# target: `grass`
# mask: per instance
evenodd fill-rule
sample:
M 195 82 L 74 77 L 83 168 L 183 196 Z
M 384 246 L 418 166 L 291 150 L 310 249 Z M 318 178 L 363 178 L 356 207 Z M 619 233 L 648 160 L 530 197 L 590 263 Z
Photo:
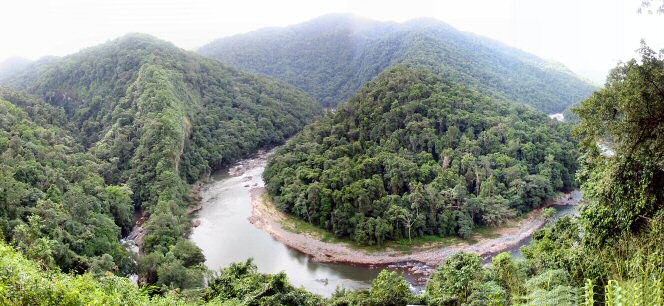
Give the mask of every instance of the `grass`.
M 405 253 L 410 253 L 415 248 L 419 249 L 424 248 L 440 248 L 463 242 L 469 242 L 457 237 L 447 236 L 449 237 L 442 237 L 434 235 L 424 235 L 426 236 L 416 237 L 410 240 L 406 238 L 395 241 L 388 241 L 384 247 L 396 250 Z
M 479 226 L 475 228 L 473 232 L 474 232 L 475 236 L 479 236 L 482 238 L 491 239 L 498 238 L 501 236 L 498 232 L 499 227 Z

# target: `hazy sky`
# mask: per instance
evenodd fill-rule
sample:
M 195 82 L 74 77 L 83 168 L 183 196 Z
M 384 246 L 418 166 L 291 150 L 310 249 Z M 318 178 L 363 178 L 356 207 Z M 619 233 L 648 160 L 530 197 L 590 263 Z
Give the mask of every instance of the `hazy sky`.
M 65 55 L 131 32 L 149 33 L 187 49 L 193 49 L 219 37 L 245 32 L 268 26 L 283 26 L 298 23 L 327 13 L 351 13 L 378 20 L 402 21 L 418 17 L 432 17 L 446 22 L 459 29 L 490 37 L 545 58 L 563 63 L 582 76 L 602 84 L 607 71 L 620 60 L 632 58 L 641 38 L 655 49 L 664 49 L 664 15 L 640 15 L 636 13 L 641 0 L 533 0 L 443 1 L 410 0 L 404 1 L 379 0 L 375 1 L 351 0 L 342 1 L 288 0 L 271 1 L 245 0 L 226 1 L 214 0 L 44 0 L 8 0 L 0 4 L 0 61 L 10 56 L 19 56 L 35 59 L 45 55 Z

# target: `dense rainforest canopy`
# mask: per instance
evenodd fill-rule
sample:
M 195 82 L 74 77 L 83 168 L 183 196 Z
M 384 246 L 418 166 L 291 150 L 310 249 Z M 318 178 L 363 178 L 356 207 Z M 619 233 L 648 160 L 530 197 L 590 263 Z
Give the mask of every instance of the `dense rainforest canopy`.
M 64 271 L 84 272 L 110 257 L 110 262 L 115 265 L 117 272 L 130 273 L 134 263 L 118 240 L 122 231 L 126 232 L 132 225 L 133 208 L 130 189 L 125 186 L 107 185 L 100 174 L 107 163 L 87 152 L 70 134 L 74 128 L 61 110 L 46 104 L 36 98 L 4 88 L 0 90 L 0 232 L 7 233 L 19 249 L 33 258 L 40 259 L 43 265 L 50 267 L 60 266 Z
M 426 235 L 457 235 L 468 239 L 475 225 L 497 225 L 516 215 L 541 206 L 547 198 L 557 191 L 568 190 L 574 186 L 577 154 L 576 144 L 572 139 L 570 126 L 558 122 L 530 108 L 492 98 L 423 70 L 414 70 L 400 66 L 383 73 L 337 110 L 310 126 L 273 155 L 264 173 L 268 190 L 280 209 L 330 231 L 339 237 L 349 237 L 362 244 L 381 244 L 384 240 Z
M 265 74 L 290 83 L 308 92 L 326 107 L 333 107 L 351 97 L 363 86 L 386 69 L 397 64 L 428 69 L 451 81 L 480 88 L 488 94 L 532 106 L 547 113 L 562 112 L 566 107 L 577 103 L 589 96 L 595 87 L 584 81 L 560 64 L 548 62 L 535 56 L 490 39 L 459 31 L 439 20 L 419 19 L 403 23 L 379 22 L 348 15 L 328 15 L 300 24 L 283 28 L 271 28 L 220 39 L 200 48 L 200 53 L 241 69 Z
M 454 254 L 434 272 L 423 293 L 412 293 L 406 280 L 396 272 L 382 271 L 368 290 L 339 290 L 327 299 L 291 285 L 284 273 L 262 274 L 250 260 L 211 273 L 203 266 L 204 255 L 185 237 L 191 225 L 187 212 L 190 184 L 215 169 L 262 146 L 276 144 L 293 135 L 321 112 L 314 100 L 293 87 L 237 71 L 148 36 L 130 35 L 61 59 L 46 59 L 29 65 L 24 71 L 2 81 L 15 89 L 0 87 L 0 304 L 5 305 L 491 305 L 664 305 L 664 120 L 664 54 L 642 46 L 640 59 L 621 64 L 611 73 L 605 86 L 576 108 L 575 136 L 580 140 L 580 156 L 569 125 L 550 120 L 542 113 L 507 101 L 518 99 L 454 77 L 404 64 L 388 69 L 346 103 L 305 129 L 274 156 L 265 173 L 269 191 L 281 209 L 338 234 L 369 245 L 426 234 L 467 236 L 476 225 L 492 225 L 538 206 L 552 193 L 581 185 L 585 202 L 578 218 L 564 218 L 534 233 L 531 243 L 522 249 L 525 259 L 516 260 L 508 253 L 496 255 L 488 267 L 477 254 Z M 149 215 L 141 258 L 135 261 L 119 241 L 132 227 L 135 210 Z M 138 271 L 146 282 L 139 288 L 124 276 Z M 598 143 L 613 149 L 613 155 L 599 149 Z
M 117 266 L 120 233 L 126 234 L 131 227 L 134 208 L 149 215 L 142 247 L 144 254 L 139 268 L 148 281 L 175 287 L 202 286 L 202 268 L 193 276 L 183 268 L 198 266 L 204 259 L 197 247 L 185 239 L 192 223 L 186 213 L 189 203 L 189 184 L 202 178 L 213 170 L 262 147 L 277 144 L 298 131 L 320 112 L 320 107 L 309 96 L 290 86 L 230 69 L 217 62 L 180 49 L 170 44 L 145 35 L 132 34 L 44 65 L 33 66 L 5 82 L 42 98 L 46 103 L 34 98 L 9 99 L 6 107 L 16 119 L 3 118 L 5 134 L 0 140 L 3 157 L 3 174 L 11 179 L 2 183 L 19 184 L 31 191 L 23 195 L 13 195 L 12 203 L 19 208 L 4 211 L 3 229 L 9 240 L 17 238 L 21 230 L 39 231 L 36 237 L 53 238 L 62 243 L 51 246 L 56 263 L 67 270 L 75 267 L 83 270 L 91 264 L 89 260 L 76 260 L 111 254 Z M 35 113 L 35 122 L 48 124 L 42 127 L 32 127 L 22 122 L 29 119 L 24 111 Z M 86 225 L 63 227 L 55 217 L 82 222 Z M 38 228 L 39 209 L 46 211 L 40 215 L 54 224 L 47 228 Z M 49 138 L 31 141 L 24 134 Z M 0 189 L 1 197 L 6 193 L 20 190 Z M 109 245 L 94 246 L 96 238 Z M 52 251 L 44 250 L 43 257 Z

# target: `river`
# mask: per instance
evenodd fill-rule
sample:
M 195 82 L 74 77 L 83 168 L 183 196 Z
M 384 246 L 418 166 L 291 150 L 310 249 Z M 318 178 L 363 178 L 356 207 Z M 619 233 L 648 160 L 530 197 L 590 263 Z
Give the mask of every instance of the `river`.
M 290 281 L 297 287 L 302 286 L 315 293 L 329 297 L 339 286 L 349 289 L 368 288 L 383 267 L 404 272 L 404 267 L 400 265 L 380 266 L 371 266 L 315 262 L 308 256 L 292 249 L 274 239 L 271 235 L 251 224 L 248 220 L 252 213 L 250 189 L 264 186 L 262 175 L 265 165 L 265 154 L 242 161 L 230 171 L 221 171 L 212 177 L 210 181 L 201 191 L 201 208 L 194 217 L 198 226 L 193 229 L 190 239 L 201 248 L 206 258 L 206 265 L 213 270 L 218 270 L 234 262 L 240 262 L 252 257 L 260 272 L 269 273 L 286 272 Z M 423 285 L 422 278 L 405 272 L 406 279 L 413 284 L 412 290 L 421 290 Z M 560 207 L 557 217 L 574 211 L 574 206 Z M 519 247 L 528 242 L 530 237 L 511 250 L 516 257 L 520 256 Z
M 578 214 L 577 206 L 571 205 L 552 205 L 551 207 L 556 208 L 556 213 L 552 219 L 548 222 L 554 222 L 558 219 L 564 216 L 573 216 Z M 521 247 L 529 244 L 532 240 L 532 236 L 529 236 L 528 238 L 521 241 L 520 243 L 506 251 L 510 251 L 512 253 L 512 257 L 516 259 L 520 259 L 524 257 L 521 251 Z M 573 195 L 580 201 L 581 193 L 576 191 Z
M 348 289 L 367 288 L 380 271 L 378 267 L 355 266 L 342 264 L 319 263 L 312 260 L 307 256 L 289 248 L 252 224 L 248 220 L 252 212 L 249 190 L 253 187 L 263 186 L 262 173 L 265 166 L 263 158 L 240 162 L 247 165 L 247 171 L 238 176 L 230 176 L 226 170 L 212 177 L 212 181 L 202 190 L 202 207 L 195 217 L 200 221 L 200 225 L 193 229 L 190 239 L 200 247 L 206 257 L 206 265 L 213 270 L 218 270 L 234 262 L 240 262 L 252 257 L 260 272 L 268 273 L 286 272 L 290 281 L 296 286 L 303 286 L 312 292 L 328 296 L 332 294 L 338 285 Z

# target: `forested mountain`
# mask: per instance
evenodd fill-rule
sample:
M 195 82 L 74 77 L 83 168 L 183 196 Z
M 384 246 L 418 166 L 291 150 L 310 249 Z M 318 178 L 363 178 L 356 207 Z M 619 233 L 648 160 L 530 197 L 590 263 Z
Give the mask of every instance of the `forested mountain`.
M 30 60 L 24 58 L 16 57 L 12 57 L 6 59 L 0 63 L 0 80 L 5 78 L 20 71 L 28 66 L 32 63 Z
M 427 71 L 398 66 L 383 73 L 337 110 L 307 128 L 272 157 L 264 174 L 268 190 L 279 208 L 334 233 L 337 237 L 349 237 L 362 244 L 381 244 L 384 240 L 429 235 L 470 237 L 474 226 L 500 224 L 508 218 L 541 206 L 545 199 L 557 191 L 568 190 L 574 186 L 577 152 L 569 126 L 551 120 L 544 114 L 523 106 L 495 99 Z
M 52 143 L 43 144 L 44 155 L 32 147 L 44 142 L 24 143 L 39 160 L 24 167 L 18 164 L 7 169 L 5 174 L 35 190 L 18 210 L 8 217 L 3 230 L 11 241 L 18 228 L 38 225 L 30 223 L 36 213 L 29 207 L 39 207 L 41 202 L 64 207 L 63 217 L 77 215 L 99 223 L 107 219 L 89 218 L 91 213 L 115 215 L 113 206 L 123 204 L 128 195 L 131 207 L 149 216 L 142 248 L 145 254 L 139 264 L 142 274 L 150 283 L 183 288 L 202 285 L 202 255 L 196 246 L 184 238 L 192 226 L 186 210 L 189 203 L 189 184 L 233 160 L 265 146 L 277 144 L 298 131 L 322 111 L 312 98 L 291 86 L 227 68 L 218 62 L 180 49 L 169 43 L 144 35 L 132 34 L 44 65 L 34 66 L 6 81 L 9 85 L 37 96 L 46 102 L 18 103 L 11 107 L 27 105 L 39 113 L 48 112 L 54 114 L 34 119 L 63 129 L 67 132 L 50 131 L 50 126 L 45 128 Z M 123 211 L 119 219 L 109 223 L 104 235 L 113 235 L 115 246 L 120 236 L 119 226 L 124 234 L 130 228 L 132 215 Z M 9 146 L 0 147 L 7 155 L 15 141 L 10 141 L 23 125 L 10 124 L 6 131 Z M 56 239 L 78 239 L 76 235 L 103 235 L 95 230 L 64 238 L 41 228 L 41 236 Z M 69 175 L 59 180 L 41 163 L 53 163 Z M 90 254 L 72 248 L 76 255 L 91 257 L 99 252 L 111 254 L 101 247 L 90 247 Z M 73 264 L 85 269 L 89 263 L 74 263 L 55 257 L 55 262 L 63 268 Z M 96 207 L 78 213 L 72 200 Z M 81 154 L 68 157 L 69 149 L 57 141 L 64 141 Z M 105 187 L 117 192 L 108 200 L 101 193 Z M 49 192 L 62 193 L 58 200 L 47 201 Z M 77 188 L 74 184 L 79 180 L 94 185 Z M 85 200 L 68 198 L 69 193 L 79 197 L 98 197 Z M 89 172 L 93 179 L 85 180 L 76 176 Z M 127 184 L 128 188 L 103 186 Z M 68 250 L 52 249 L 57 254 Z M 71 137 L 56 136 L 52 133 L 60 133 Z M 77 172 L 74 166 L 86 168 Z M 71 247 L 74 243 L 62 242 Z
M 2 87 L 0 94 L 0 231 L 7 234 L 6 238 L 14 241 L 17 248 L 33 258 L 41 260 L 44 266 L 53 267 L 58 266 L 65 271 L 83 272 L 109 258 L 119 273 L 130 273 L 134 265 L 131 258 L 119 241 L 121 231 L 126 231 L 132 226 L 133 206 L 131 200 L 131 192 L 127 187 L 107 185 L 100 174 L 107 164 L 86 151 L 71 135 L 74 126 L 69 124 L 65 114 L 60 110 L 37 99 Z
M 664 98 L 656 85 L 664 82 L 664 55 L 642 47 L 642 59 L 621 64 L 612 74 L 606 86 L 577 108 L 580 124 L 575 129 L 581 140 L 581 168 L 579 172 L 586 203 L 579 218 L 566 217 L 534 233 L 531 243 L 522 248 L 524 259 L 514 259 L 509 252 L 496 255 L 487 267 L 478 255 L 463 253 L 453 255 L 432 274 L 423 293 L 413 294 L 405 280 L 395 272 L 382 271 L 367 290 L 339 290 L 327 299 L 293 287 L 284 273 L 269 275 L 259 273 L 251 261 L 233 264 L 209 278 L 209 286 L 192 290 L 173 290 L 165 294 L 157 294 L 152 287 L 137 288 L 128 279 L 103 272 L 112 270 L 108 258 L 97 260 L 91 272 L 83 275 L 66 274 L 46 265 L 49 244 L 49 239 L 36 239 L 34 233 L 40 230 L 37 217 L 33 216 L 28 224 L 19 220 L 10 222 L 19 223 L 15 243 L 20 252 L 0 241 L 0 304 L 14 305 L 377 305 L 660 305 L 664 300 L 664 255 L 664 227 L 662 159 L 664 150 L 662 138 Z M 85 162 L 95 157 L 83 152 L 62 132 L 73 127 L 63 122 L 67 118 L 61 111 L 30 97 L 3 89 L 0 101 L 0 141 L 3 179 L 0 183 L 13 182 L 10 190 L 21 190 L 31 184 L 20 181 L 30 177 L 23 160 L 56 173 L 57 181 L 70 180 L 79 198 L 99 181 L 87 168 L 80 167 L 67 171 L 77 160 Z M 362 104 L 379 103 L 365 98 L 373 92 L 387 96 L 389 92 L 383 86 L 409 85 L 403 78 L 419 84 L 436 77 L 426 73 L 398 68 L 374 81 L 374 91 L 367 90 L 340 109 L 339 120 L 348 118 L 354 110 L 362 110 Z M 544 115 L 487 98 L 460 87 L 443 91 L 455 95 L 453 101 L 463 101 L 462 97 L 476 98 L 495 107 L 495 112 L 507 112 L 510 119 L 529 114 L 525 120 L 551 132 L 552 138 L 567 134 L 566 125 L 544 120 Z M 424 101 L 432 101 L 438 92 L 435 85 L 412 86 L 400 96 L 391 97 L 398 108 L 414 103 L 414 110 L 419 110 Z M 72 190 L 61 195 L 54 187 L 45 191 L 31 190 L 31 194 L 46 194 L 42 204 L 31 210 L 38 214 L 69 209 Z M 616 140 L 616 154 L 611 157 L 600 154 L 595 141 L 606 137 Z M 102 211 L 107 200 L 88 195 L 93 213 L 104 219 L 114 215 Z M 191 276 L 181 271 L 173 257 L 184 252 L 180 246 L 170 255 L 174 269 L 183 280 Z M 14 203 L 6 185 L 1 185 L 3 203 Z M 16 165 L 21 169 L 19 179 L 3 176 Z M 336 120 L 335 115 L 328 115 L 320 125 Z M 316 130 L 314 126 L 298 139 L 311 136 Z M 491 110 L 482 110 L 493 121 L 503 117 L 490 115 Z M 46 144 L 55 144 L 60 151 L 53 149 L 45 151 Z M 38 177 L 37 188 L 50 178 Z M 444 81 L 436 80 L 440 89 L 450 85 Z M 82 220 L 64 222 L 63 229 Z M 515 127 L 514 137 L 524 137 Z M 345 148 L 361 151 L 364 147 L 358 146 Z M 334 125 L 338 131 L 346 128 L 341 125 Z M 80 173 L 87 177 L 83 180 L 76 177 Z M 405 98 L 413 101 L 402 104 Z M 471 106 L 480 111 L 482 106 Z
M 288 82 L 310 93 L 324 106 L 332 107 L 352 96 L 363 85 L 389 67 L 397 64 L 430 69 L 446 79 L 481 89 L 486 94 L 504 98 L 532 106 L 542 111 L 552 113 L 563 111 L 566 107 L 585 99 L 595 88 L 575 75 L 563 66 L 545 61 L 525 52 L 507 46 L 494 40 L 459 31 L 438 20 L 420 19 L 402 23 L 378 22 L 347 15 L 328 15 L 298 25 L 282 28 L 271 28 L 220 39 L 198 49 L 201 54 L 212 57 L 232 66 L 249 71 L 262 73 Z

